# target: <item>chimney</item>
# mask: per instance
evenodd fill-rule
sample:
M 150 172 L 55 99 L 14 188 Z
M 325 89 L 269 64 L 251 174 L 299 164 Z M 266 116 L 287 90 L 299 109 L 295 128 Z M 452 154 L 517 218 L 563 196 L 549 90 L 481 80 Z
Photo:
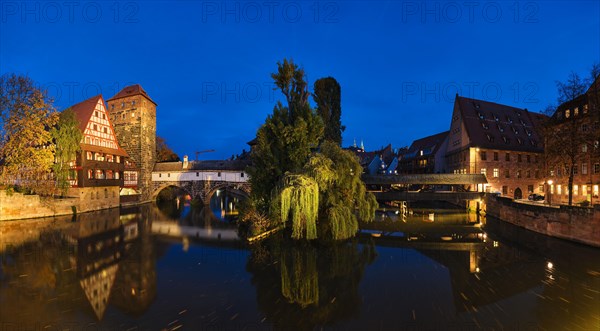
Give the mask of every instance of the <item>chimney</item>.
M 188 156 L 186 155 L 184 155 L 183 160 L 183 169 L 189 168 L 188 167 L 189 163 L 188 160 Z

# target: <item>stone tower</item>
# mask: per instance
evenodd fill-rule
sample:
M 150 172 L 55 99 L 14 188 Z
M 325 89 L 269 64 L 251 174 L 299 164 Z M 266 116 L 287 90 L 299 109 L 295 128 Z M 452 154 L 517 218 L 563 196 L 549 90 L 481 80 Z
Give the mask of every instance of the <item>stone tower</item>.
M 120 146 L 125 149 L 139 171 L 138 180 L 138 190 L 141 195 L 140 201 L 144 202 L 150 200 L 152 192 L 152 173 L 156 159 L 156 104 L 139 84 L 124 87 L 119 93 L 107 100 L 109 115 L 114 127 L 117 138 Z

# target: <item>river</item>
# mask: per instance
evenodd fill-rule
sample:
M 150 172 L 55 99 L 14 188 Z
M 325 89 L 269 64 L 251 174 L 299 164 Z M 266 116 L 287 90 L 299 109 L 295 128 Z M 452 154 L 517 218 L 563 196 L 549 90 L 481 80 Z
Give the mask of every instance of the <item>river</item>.
M 435 205 L 414 207 L 404 223 L 393 210 L 380 211 L 375 222 L 355 240 L 340 244 L 322 244 L 290 243 L 279 234 L 257 244 L 248 245 L 237 240 L 235 223 L 237 199 L 227 196 L 216 196 L 207 209 L 181 202 L 159 207 L 154 205 L 118 210 L 109 210 L 63 218 L 28 220 L 0 223 L 0 330 L 260 330 L 264 329 L 415 330 L 600 330 L 600 250 L 538 235 L 493 219 L 480 219 L 459 211 Z

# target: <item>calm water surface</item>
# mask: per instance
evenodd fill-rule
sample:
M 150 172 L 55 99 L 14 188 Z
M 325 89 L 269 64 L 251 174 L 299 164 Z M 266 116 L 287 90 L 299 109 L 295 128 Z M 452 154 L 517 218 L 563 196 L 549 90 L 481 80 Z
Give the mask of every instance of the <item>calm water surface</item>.
M 63 218 L 0 223 L 0 330 L 255 330 L 259 329 L 420 330 L 600 330 L 600 250 L 544 237 L 489 219 L 480 224 L 476 217 L 434 206 L 415 209 L 406 222 L 399 221 L 393 209 L 379 212 L 372 232 L 379 238 L 364 232 L 357 240 L 339 245 L 313 245 L 289 243 L 276 236 L 250 247 L 238 241 L 234 222 L 237 216 L 235 198 L 221 195 L 215 197 L 208 208 L 195 208 L 185 203 L 116 210 L 79 215 L 77 219 Z

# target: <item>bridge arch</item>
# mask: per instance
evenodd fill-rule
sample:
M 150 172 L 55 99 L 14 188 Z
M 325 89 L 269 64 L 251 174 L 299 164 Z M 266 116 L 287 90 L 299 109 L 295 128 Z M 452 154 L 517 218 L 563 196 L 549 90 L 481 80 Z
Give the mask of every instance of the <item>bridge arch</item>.
M 206 200 L 203 200 L 205 204 L 209 203 L 212 197 L 217 191 L 217 190 L 228 189 L 234 193 L 242 196 L 248 198 L 250 194 L 250 188 L 248 184 L 231 183 L 223 182 L 217 184 L 211 189 L 207 193 L 205 197 Z
M 183 191 L 193 197 L 192 192 L 189 191 L 189 189 L 183 186 L 175 184 L 176 183 L 164 183 L 154 189 L 151 197 L 152 201 L 156 201 L 158 197 L 159 194 L 164 190 L 171 187 L 176 188 Z

